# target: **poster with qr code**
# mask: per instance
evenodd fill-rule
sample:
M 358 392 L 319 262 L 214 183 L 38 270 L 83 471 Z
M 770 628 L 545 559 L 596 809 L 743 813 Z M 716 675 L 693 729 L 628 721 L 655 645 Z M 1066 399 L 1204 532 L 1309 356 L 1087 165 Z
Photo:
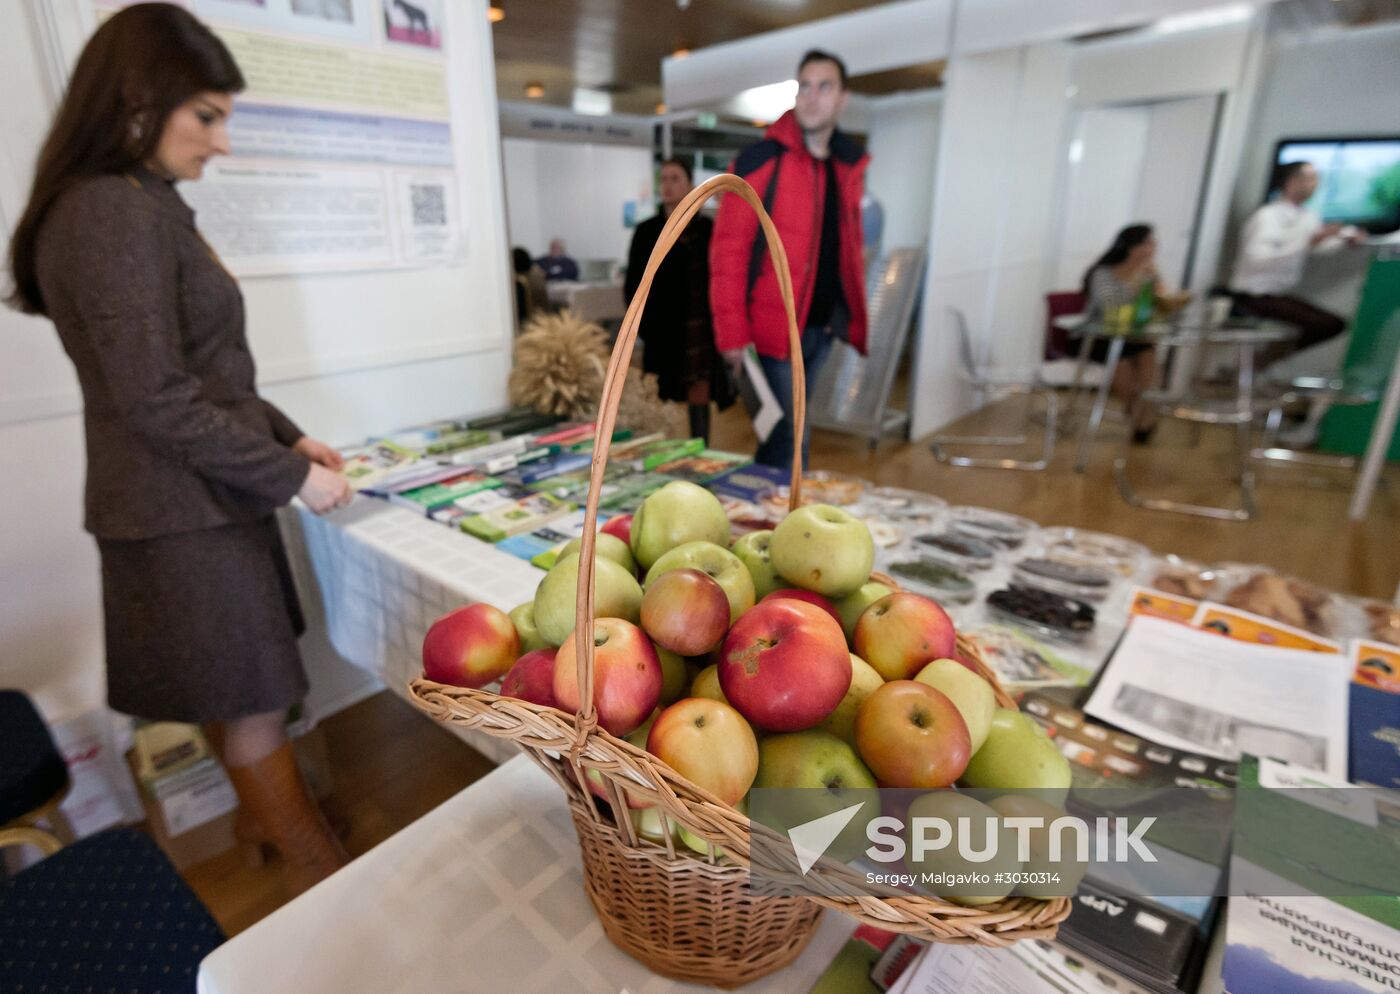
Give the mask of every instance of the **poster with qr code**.
M 443 172 L 397 173 L 395 177 L 398 191 L 400 219 L 397 227 L 400 235 L 399 256 L 402 262 L 413 264 L 456 260 L 461 257 L 462 242 L 458 217 L 453 173 Z

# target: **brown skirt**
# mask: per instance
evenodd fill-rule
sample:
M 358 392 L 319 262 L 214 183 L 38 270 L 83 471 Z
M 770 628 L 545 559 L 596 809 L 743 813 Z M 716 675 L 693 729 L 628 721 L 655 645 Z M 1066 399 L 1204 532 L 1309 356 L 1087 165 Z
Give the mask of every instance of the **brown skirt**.
M 116 711 L 152 720 L 209 723 L 286 709 L 303 698 L 309 687 L 296 644 L 304 624 L 275 517 L 257 522 L 190 531 L 138 541 L 98 540 L 102 570 L 109 705 Z

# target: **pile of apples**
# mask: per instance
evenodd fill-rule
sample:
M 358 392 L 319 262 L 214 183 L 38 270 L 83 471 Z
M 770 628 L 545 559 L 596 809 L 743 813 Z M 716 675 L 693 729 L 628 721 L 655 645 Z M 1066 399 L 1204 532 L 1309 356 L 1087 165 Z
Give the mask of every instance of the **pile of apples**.
M 874 788 L 1069 788 L 1070 764 L 1037 723 L 1014 710 L 999 708 L 991 685 L 958 653 L 954 624 L 936 601 L 871 580 L 875 546 L 864 522 L 835 506 L 814 504 L 793 511 L 773 530 L 747 534 L 732 544 L 727 514 L 713 493 L 679 480 L 651 494 L 632 518 L 611 519 L 597 537 L 595 565 L 594 703 L 600 727 L 648 751 L 726 804 L 740 806 L 751 787 Z M 479 688 L 501 679 L 501 694 L 575 713 L 580 705 L 573 634 L 579 558 L 577 541 L 566 547 L 529 602 L 508 613 L 481 603 L 452 612 L 433 624 L 422 646 L 425 676 L 440 683 Z M 668 830 L 664 820 L 638 802 L 632 816 L 641 834 L 656 840 Z M 701 853 L 709 846 L 681 829 L 680 839 Z M 600 781 L 589 785 L 604 797 Z

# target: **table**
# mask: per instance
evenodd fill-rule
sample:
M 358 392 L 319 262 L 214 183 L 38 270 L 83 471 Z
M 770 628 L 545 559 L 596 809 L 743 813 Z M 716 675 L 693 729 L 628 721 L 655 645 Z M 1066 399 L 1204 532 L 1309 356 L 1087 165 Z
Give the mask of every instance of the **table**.
M 551 305 L 560 308 L 567 308 L 582 320 L 598 322 L 619 321 L 624 317 L 626 309 L 621 283 L 557 281 L 547 283 L 547 296 Z
M 1096 436 L 1103 418 L 1111 385 L 1126 343 L 1130 341 L 1172 346 L 1212 344 L 1236 345 L 1240 356 L 1235 411 L 1252 413 L 1254 381 L 1254 350 L 1260 345 L 1286 341 L 1296 336 L 1297 330 L 1280 322 L 1249 320 L 1213 326 L 1201 318 L 1184 316 L 1166 321 L 1155 321 L 1131 332 L 1125 332 L 1100 320 L 1084 321 L 1076 327 L 1081 339 L 1074 384 L 1076 398 L 1093 339 L 1106 338 L 1110 344 L 1091 414 L 1081 429 L 1075 464 L 1076 472 L 1083 472 L 1087 464 L 1089 447 Z M 1248 451 L 1249 421 L 1245 421 L 1238 429 L 1243 435 L 1244 451 Z
M 347 661 L 374 674 L 394 692 L 407 699 L 407 683 L 422 674 L 421 645 L 429 626 L 446 612 L 469 603 L 485 602 L 505 610 L 532 599 L 543 573 L 531 564 L 414 512 L 379 499 L 357 496 L 349 507 L 320 517 L 301 506 L 284 517 L 289 545 L 302 540 L 325 608 L 326 633 L 334 649 Z M 448 726 L 454 733 L 493 761 L 503 762 L 519 754 L 517 745 L 481 732 Z
M 610 944 L 584 891 L 578 845 L 562 792 L 531 760 L 519 755 L 209 955 L 199 967 L 198 994 L 266 994 L 290 990 L 302 994 L 415 994 L 431 991 L 598 992 L 626 991 L 636 994 L 709 990 L 660 977 Z M 754 994 L 791 994 L 808 990 L 855 927 L 852 919 L 827 911 L 810 945 L 793 965 L 743 989 Z

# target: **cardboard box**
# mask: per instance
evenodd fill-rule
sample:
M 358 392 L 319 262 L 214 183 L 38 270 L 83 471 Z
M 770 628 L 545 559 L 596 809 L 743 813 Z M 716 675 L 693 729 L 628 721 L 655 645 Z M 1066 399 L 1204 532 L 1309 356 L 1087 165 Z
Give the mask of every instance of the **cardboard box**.
M 141 800 L 151 835 L 179 871 L 229 852 L 238 845 L 234 830 L 237 814 L 237 798 L 222 766 L 212 757 L 172 777 L 156 781 L 153 790 L 140 790 Z M 332 792 L 333 780 L 323 732 L 318 728 L 312 728 L 293 740 L 299 765 L 314 796 L 323 799 Z M 299 729 L 292 725 L 288 732 L 294 734 Z M 134 762 L 134 753 L 127 758 Z

